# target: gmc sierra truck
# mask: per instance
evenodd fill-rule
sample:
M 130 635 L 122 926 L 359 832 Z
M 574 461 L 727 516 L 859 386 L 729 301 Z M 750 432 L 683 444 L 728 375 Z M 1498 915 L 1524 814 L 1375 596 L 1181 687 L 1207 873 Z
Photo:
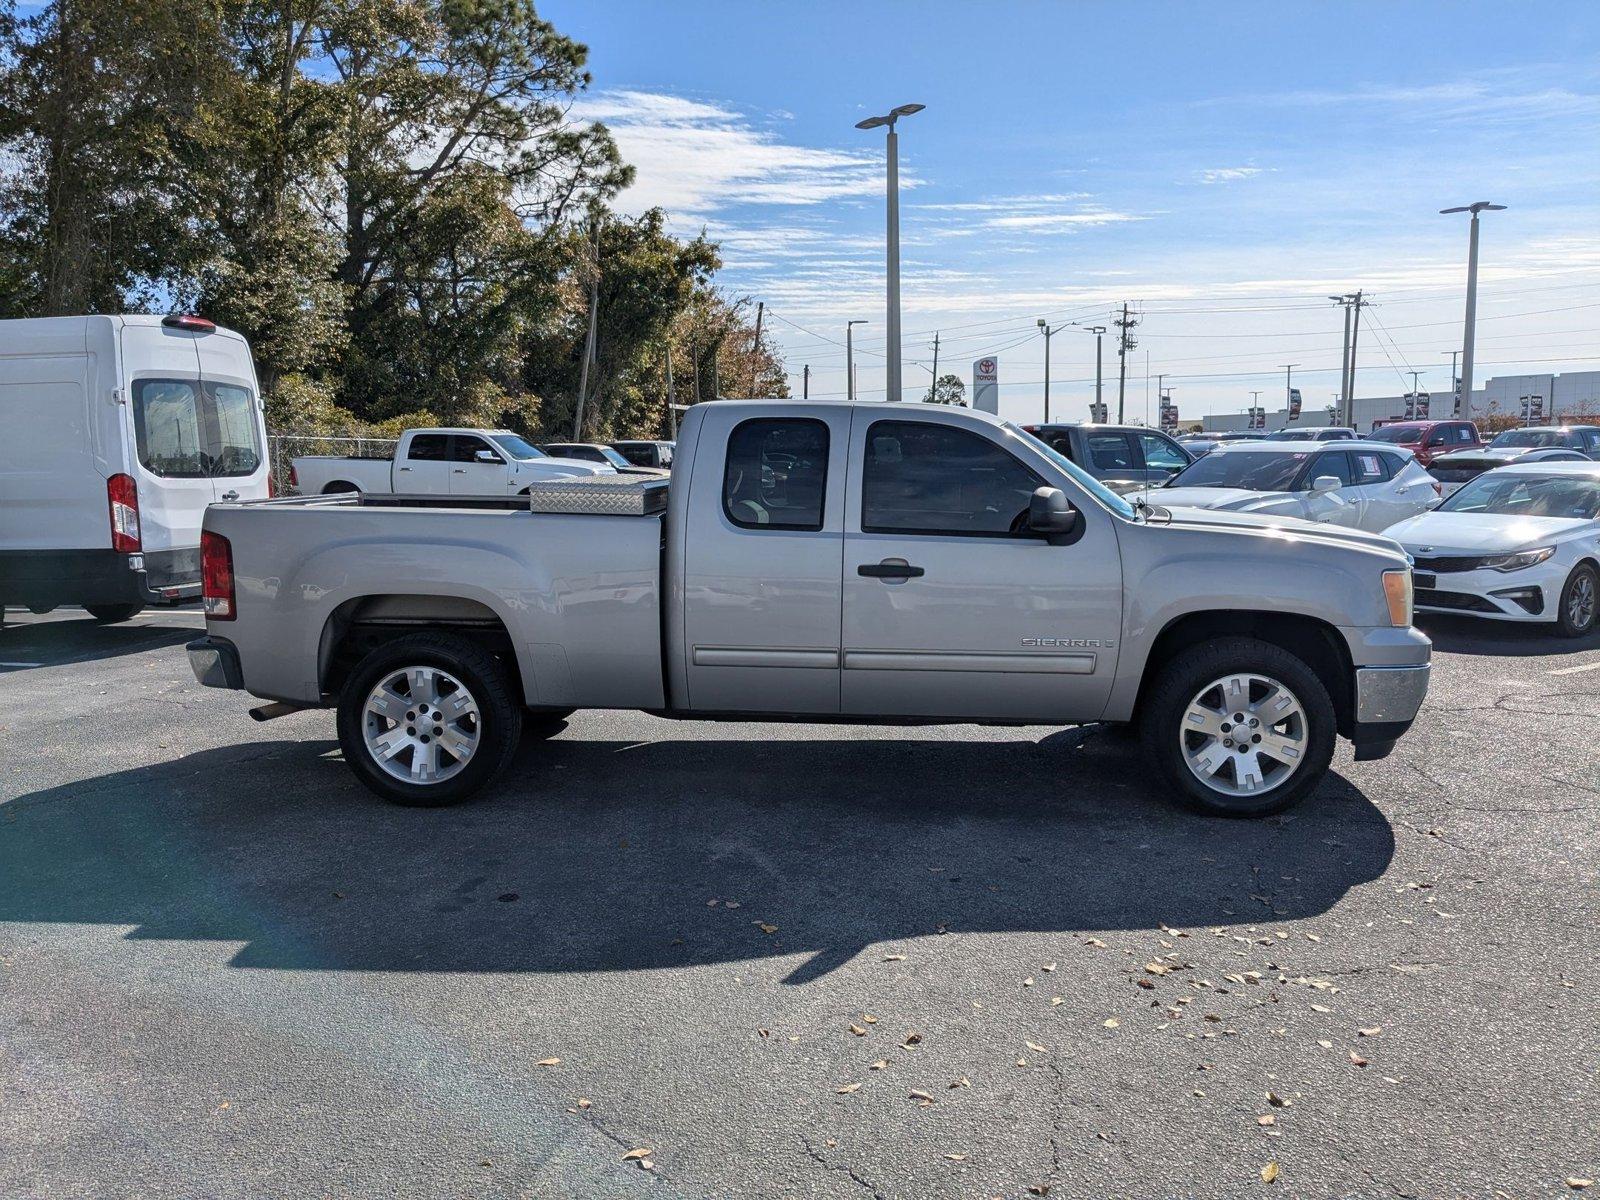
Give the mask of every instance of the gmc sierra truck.
M 345 761 L 373 792 L 408 806 L 456 802 L 486 785 L 508 764 L 524 732 L 546 735 L 579 708 L 639 709 L 665 717 L 831 722 L 1035 724 L 1134 723 L 1172 790 L 1210 813 L 1262 816 L 1302 799 L 1326 773 L 1337 735 L 1353 741 L 1356 760 L 1384 757 L 1414 720 L 1429 681 L 1430 641 L 1412 626 L 1411 566 L 1397 544 L 1379 536 L 1296 521 L 1129 503 L 1022 429 L 979 412 L 915 404 L 726 401 L 695 406 L 685 415 L 671 479 L 618 476 L 535 485 L 524 498 L 316 496 L 210 506 L 203 526 L 203 594 L 208 634 L 187 648 L 197 679 L 272 701 L 254 712 L 262 720 L 304 707 L 334 707 Z

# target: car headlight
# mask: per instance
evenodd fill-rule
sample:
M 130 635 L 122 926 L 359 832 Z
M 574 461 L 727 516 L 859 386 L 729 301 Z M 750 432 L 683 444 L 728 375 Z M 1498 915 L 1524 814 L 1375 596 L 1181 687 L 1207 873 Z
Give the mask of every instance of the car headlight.
M 1405 627 L 1411 625 L 1413 612 L 1413 582 L 1412 571 L 1408 568 L 1400 570 L 1391 570 L 1383 572 L 1383 584 L 1391 624 L 1396 627 Z
M 1504 572 L 1508 572 L 1526 568 L 1543 562 L 1553 555 L 1555 547 L 1545 547 L 1536 549 L 1508 554 L 1485 557 L 1481 562 L 1481 567 Z

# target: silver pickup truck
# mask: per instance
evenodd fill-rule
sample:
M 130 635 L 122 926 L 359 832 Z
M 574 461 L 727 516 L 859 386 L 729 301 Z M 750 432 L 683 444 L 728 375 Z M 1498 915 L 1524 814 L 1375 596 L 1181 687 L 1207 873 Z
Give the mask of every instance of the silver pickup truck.
M 263 719 L 302 707 L 334 706 L 345 760 L 370 789 L 399 804 L 453 803 L 485 786 L 507 765 L 524 733 L 549 733 L 578 708 L 633 708 L 668 717 L 831 722 L 1035 724 L 1134 723 L 1173 790 L 1212 813 L 1263 816 L 1306 796 L 1327 771 L 1337 735 L 1353 741 L 1357 760 L 1383 757 L 1411 724 L 1427 689 L 1431 643 L 1411 625 L 1411 567 L 1396 544 L 1382 537 L 1295 521 L 1129 504 L 1017 426 L 966 409 L 875 403 L 711 402 L 685 414 L 671 480 L 619 476 L 535 486 L 525 498 L 315 496 L 209 507 L 204 523 L 203 576 L 208 635 L 188 647 L 198 680 L 275 702 L 255 711 Z

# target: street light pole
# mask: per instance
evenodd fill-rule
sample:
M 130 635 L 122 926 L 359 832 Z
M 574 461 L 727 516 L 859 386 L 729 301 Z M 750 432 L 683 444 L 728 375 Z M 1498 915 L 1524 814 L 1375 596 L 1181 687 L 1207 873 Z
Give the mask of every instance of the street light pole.
M 1044 377 L 1044 422 L 1048 425 L 1050 418 L 1050 348 L 1051 338 L 1060 328 L 1052 329 L 1041 317 L 1036 323 L 1038 328 L 1042 330 L 1045 338 Z
M 886 320 L 887 332 L 886 357 L 887 376 L 886 397 L 890 402 L 903 400 L 901 344 L 899 223 L 898 200 L 898 143 L 895 125 L 899 118 L 920 112 L 925 106 L 921 104 L 903 104 L 883 116 L 869 118 L 857 123 L 856 129 L 868 129 L 887 126 L 887 234 L 886 238 L 887 310 Z
M 1479 234 L 1479 216 L 1482 211 L 1503 211 L 1507 206 L 1486 202 L 1476 202 L 1467 206 L 1460 206 L 1440 210 L 1441 215 L 1465 212 L 1470 212 L 1469 252 L 1461 370 L 1462 419 L 1471 419 L 1471 390 L 1474 361 L 1475 320 Z
M 1294 367 L 1301 364 L 1285 364 L 1284 368 L 1286 372 L 1286 387 L 1285 400 L 1286 422 L 1290 419 L 1290 413 L 1292 409 L 1292 371 Z
M 1446 352 L 1452 359 L 1450 380 L 1452 385 L 1452 392 L 1453 402 L 1452 415 L 1458 417 L 1462 415 L 1459 410 L 1460 401 L 1459 380 L 1457 373 L 1457 361 L 1460 354 L 1459 349 Z
M 1095 402 L 1097 413 L 1102 402 L 1102 342 L 1104 333 L 1107 332 L 1107 327 L 1102 326 L 1086 327 L 1085 331 L 1096 336 L 1096 369 Z
M 856 385 L 853 358 L 853 325 L 867 323 L 864 319 L 847 320 L 847 398 L 851 401 L 856 400 Z

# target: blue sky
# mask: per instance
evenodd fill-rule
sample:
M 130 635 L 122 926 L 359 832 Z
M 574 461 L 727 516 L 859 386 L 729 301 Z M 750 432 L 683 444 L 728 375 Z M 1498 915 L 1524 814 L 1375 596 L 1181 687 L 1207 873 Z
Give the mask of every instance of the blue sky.
M 683 233 L 704 227 L 725 246 L 727 288 L 765 301 L 794 380 L 811 363 L 813 395 L 843 393 L 843 321 L 858 316 L 858 376 L 863 395 L 883 393 L 883 135 L 855 131 L 855 120 L 910 100 L 929 107 L 901 125 L 906 384 L 925 384 L 933 330 L 942 330 L 941 364 L 964 376 L 980 353 L 1000 352 L 1003 412 L 1022 419 L 1042 414 L 1043 349 L 1036 318 L 1102 324 L 1113 305 L 1132 300 L 1144 315 L 1129 366 L 1129 412 L 1143 413 L 1147 372 L 1165 372 L 1184 416 L 1242 409 L 1255 388 L 1271 403 L 1283 396 L 1282 363 L 1293 361 L 1308 404 L 1325 402 L 1338 385 L 1342 318 L 1324 296 L 1363 287 L 1378 301 L 1362 334 L 1360 393 L 1394 394 L 1420 369 L 1424 388 L 1448 390 L 1448 351 L 1458 346 L 1467 226 L 1437 209 L 1487 198 L 1511 206 L 1484 219 L 1477 378 L 1527 369 L 1600 368 L 1600 4 L 1350 4 L 744 3 L 556 0 L 541 7 L 561 31 L 589 44 L 595 84 L 573 115 L 608 122 L 640 177 L 621 207 L 665 206 Z M 1093 339 L 1069 328 L 1052 342 L 1052 416 L 1086 417 L 1093 373 Z

